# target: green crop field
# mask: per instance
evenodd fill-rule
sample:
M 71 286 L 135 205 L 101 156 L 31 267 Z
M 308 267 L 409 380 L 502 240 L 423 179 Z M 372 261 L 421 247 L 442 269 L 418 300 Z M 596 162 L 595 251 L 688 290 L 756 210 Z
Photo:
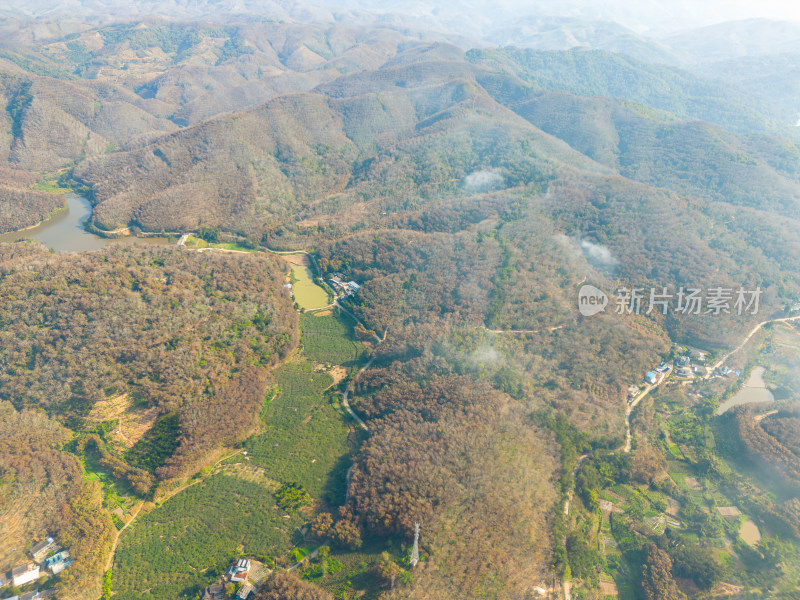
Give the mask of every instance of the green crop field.
M 300 322 L 304 352 L 308 358 L 319 362 L 351 366 L 356 364 L 363 358 L 364 346 L 355 340 L 352 326 L 342 317 L 334 315 L 318 316 L 310 314 L 300 314 Z
M 265 432 L 249 439 L 244 446 L 248 452 L 252 463 L 263 468 L 268 477 L 283 482 L 298 482 L 314 497 L 325 496 L 337 503 L 343 502 L 345 490 L 345 476 L 350 464 L 348 441 L 349 429 L 345 418 L 332 407 L 324 392 L 334 381 L 327 373 L 314 373 L 311 361 L 286 364 L 276 371 L 276 381 L 280 391 L 265 409 Z
M 303 520 L 297 516 L 284 517 L 284 513 L 276 505 L 272 493 L 262 485 L 222 474 L 218 474 L 181 492 L 150 513 L 142 516 L 122 535 L 115 557 L 112 586 L 116 600 L 150 599 L 155 600 L 172 600 L 186 596 L 192 597 L 229 565 L 232 555 L 240 551 L 257 555 L 275 555 L 287 552 L 291 547 L 292 536 Z
M 327 292 L 321 287 L 314 283 L 312 274 L 309 268 L 301 265 L 292 265 L 292 289 L 295 300 L 299 307 L 306 310 L 320 308 L 329 305 L 329 297 Z

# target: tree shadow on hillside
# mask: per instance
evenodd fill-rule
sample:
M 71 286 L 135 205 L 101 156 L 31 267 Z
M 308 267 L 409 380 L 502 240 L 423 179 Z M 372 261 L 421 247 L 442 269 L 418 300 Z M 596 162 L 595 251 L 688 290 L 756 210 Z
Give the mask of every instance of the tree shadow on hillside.
M 345 503 L 347 488 L 347 473 L 352 465 L 352 460 L 350 456 L 346 454 L 338 459 L 329 472 L 323 488 L 323 494 L 327 502 L 332 506 L 339 506 Z

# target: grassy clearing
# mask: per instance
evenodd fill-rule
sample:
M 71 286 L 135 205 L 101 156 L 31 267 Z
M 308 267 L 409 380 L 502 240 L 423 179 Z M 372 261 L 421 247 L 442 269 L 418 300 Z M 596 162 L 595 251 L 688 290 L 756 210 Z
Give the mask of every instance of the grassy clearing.
M 309 359 L 319 362 L 337 364 L 349 367 L 359 363 L 363 359 L 364 351 L 364 346 L 355 340 L 352 326 L 339 316 L 330 315 L 324 316 L 301 314 L 300 319 L 304 352 Z
M 42 191 L 55 194 L 65 194 L 72 191 L 72 188 L 62 185 L 62 173 L 58 172 L 52 172 L 44 175 L 41 180 L 34 185 L 33 189 L 37 191 Z
M 263 468 L 267 476 L 279 481 L 300 483 L 314 497 L 327 497 L 331 502 L 341 503 L 344 497 L 346 472 L 350 465 L 348 439 L 349 429 L 345 420 L 331 405 L 324 392 L 334 381 L 327 373 L 313 371 L 312 362 L 304 361 L 285 365 L 276 372 L 276 381 L 281 390 L 265 410 L 266 432 L 248 439 L 244 446 L 254 464 Z
M 150 599 L 155 600 L 172 600 L 186 596 L 192 597 L 229 564 L 233 554 L 242 552 L 253 555 L 273 555 L 285 553 L 291 548 L 293 535 L 303 520 L 298 516 L 286 516 L 276 505 L 270 490 L 258 484 L 222 474 L 217 474 L 175 496 L 154 511 L 142 516 L 122 535 L 115 559 L 112 586 L 116 600 Z
M 259 252 L 259 250 L 255 248 L 246 247 L 237 243 L 219 243 L 211 245 L 215 248 L 219 248 L 227 250 L 232 250 L 236 251 L 254 253 Z
M 292 277 L 292 289 L 295 301 L 301 309 L 308 310 L 319 308 L 326 306 L 330 303 L 328 293 L 321 287 L 314 283 L 312 274 L 309 268 L 301 265 L 292 265 L 291 269 Z

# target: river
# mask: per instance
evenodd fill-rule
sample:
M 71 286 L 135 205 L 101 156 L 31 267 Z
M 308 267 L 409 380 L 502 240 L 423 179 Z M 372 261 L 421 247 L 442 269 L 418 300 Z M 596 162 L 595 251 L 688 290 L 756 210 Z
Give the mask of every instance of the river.
M 114 244 L 133 244 L 168 245 L 168 239 L 155 237 L 141 238 L 129 236 L 114 239 L 101 237 L 85 230 L 83 224 L 91 215 L 91 204 L 83 197 L 76 194 L 67 194 L 66 199 L 67 209 L 57 213 L 52 217 L 33 227 L 18 231 L 0 234 L 0 242 L 8 243 L 24 239 L 33 239 L 56 251 L 77 252 L 95 250 Z

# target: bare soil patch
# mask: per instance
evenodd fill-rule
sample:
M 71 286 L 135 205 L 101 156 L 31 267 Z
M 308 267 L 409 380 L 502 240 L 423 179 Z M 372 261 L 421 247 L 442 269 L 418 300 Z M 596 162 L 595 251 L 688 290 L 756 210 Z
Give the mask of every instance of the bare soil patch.
M 717 507 L 717 510 L 721 516 L 726 517 L 737 517 L 742 515 L 741 511 L 737 507 L 733 506 L 728 506 L 724 507 Z
M 697 479 L 693 477 L 685 477 L 684 481 L 687 487 L 692 490 L 698 491 L 703 489 Z
M 302 253 L 297 254 L 283 255 L 276 255 L 280 258 L 291 264 L 295 265 L 304 266 L 309 266 L 310 262 L 308 256 Z
M 154 424 L 159 412 L 157 408 L 141 409 L 135 408 L 133 401 L 127 393 L 113 398 L 96 403 L 89 415 L 89 419 L 98 423 L 103 421 L 118 420 L 118 427 L 108 434 L 112 441 L 129 448 L 139 441 Z

